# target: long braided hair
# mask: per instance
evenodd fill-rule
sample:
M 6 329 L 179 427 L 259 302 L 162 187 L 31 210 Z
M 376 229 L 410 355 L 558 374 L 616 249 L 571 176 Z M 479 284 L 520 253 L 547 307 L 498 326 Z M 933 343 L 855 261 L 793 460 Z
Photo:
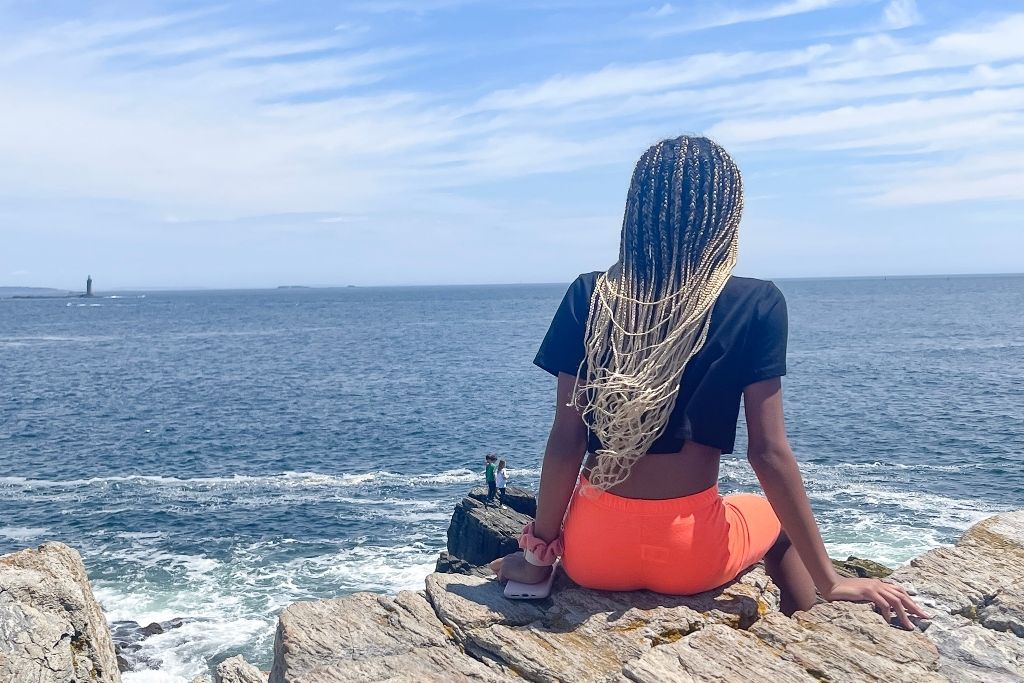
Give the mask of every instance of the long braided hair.
M 603 444 L 588 480 L 597 489 L 606 490 L 627 479 L 635 462 L 644 455 L 663 430 L 674 407 L 685 367 L 706 341 L 712 308 L 727 281 L 736 262 L 738 229 L 743 207 L 741 172 L 726 151 L 708 138 L 684 136 L 659 142 L 645 152 L 635 167 L 625 208 L 619 260 L 598 278 L 592 298 L 585 336 L 585 357 L 577 376 L 575 400 L 588 424 Z

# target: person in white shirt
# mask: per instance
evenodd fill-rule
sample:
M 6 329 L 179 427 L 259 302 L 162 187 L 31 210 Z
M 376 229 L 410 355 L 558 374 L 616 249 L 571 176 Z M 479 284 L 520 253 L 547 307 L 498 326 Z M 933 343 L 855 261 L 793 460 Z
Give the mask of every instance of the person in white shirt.
M 508 477 L 506 469 L 506 463 L 504 459 L 501 459 L 498 464 L 496 474 L 496 485 L 499 496 L 499 503 L 503 509 L 505 507 L 504 502 Z

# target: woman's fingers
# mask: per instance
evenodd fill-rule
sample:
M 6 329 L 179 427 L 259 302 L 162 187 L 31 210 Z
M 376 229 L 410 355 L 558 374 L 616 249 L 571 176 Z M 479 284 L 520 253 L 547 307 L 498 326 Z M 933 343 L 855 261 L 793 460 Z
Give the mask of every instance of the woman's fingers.
M 910 613 L 922 617 L 926 617 L 922 610 L 898 587 L 887 584 L 879 591 L 879 595 L 887 605 L 879 611 L 887 620 L 891 620 L 891 615 L 894 611 L 900 625 L 905 629 L 912 631 L 915 627 L 909 616 Z M 878 603 L 875 599 L 876 608 L 878 608 Z
M 909 618 L 900 595 L 892 595 L 890 605 L 895 612 L 902 627 L 908 630 L 914 630 L 915 627 Z
M 921 607 L 916 604 L 910 596 L 904 593 L 902 600 L 903 604 L 909 612 L 921 618 L 928 619 L 932 619 Z
M 932 619 L 929 615 L 908 596 L 903 596 L 900 600 L 909 613 L 913 614 L 918 617 L 926 619 Z
M 877 612 L 888 622 L 891 618 L 891 605 L 885 597 L 879 590 L 871 593 L 869 598 L 874 605 Z
M 884 584 L 896 592 L 903 606 L 909 613 L 921 618 L 927 619 L 931 618 L 913 599 L 907 591 L 902 585 L 885 580 L 882 580 Z

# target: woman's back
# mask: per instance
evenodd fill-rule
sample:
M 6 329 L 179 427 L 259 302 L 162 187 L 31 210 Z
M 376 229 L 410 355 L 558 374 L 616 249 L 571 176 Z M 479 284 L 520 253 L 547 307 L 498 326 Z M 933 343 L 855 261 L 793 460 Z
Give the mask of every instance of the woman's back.
M 706 342 L 686 366 L 675 405 L 666 425 L 645 456 L 635 462 L 630 478 L 609 490 L 618 495 L 633 498 L 663 499 L 687 495 L 707 488 L 717 482 L 720 453 L 731 453 L 734 445 L 736 424 L 743 387 L 765 378 L 784 375 L 787 337 L 786 301 L 772 282 L 731 276 L 713 307 Z M 595 284 L 600 272 L 581 274 L 567 291 L 535 360 L 536 364 L 549 372 L 586 376 L 586 368 L 580 369 L 584 354 L 584 335 Z M 594 455 L 602 446 L 599 437 L 591 431 L 588 438 L 588 470 L 596 464 Z

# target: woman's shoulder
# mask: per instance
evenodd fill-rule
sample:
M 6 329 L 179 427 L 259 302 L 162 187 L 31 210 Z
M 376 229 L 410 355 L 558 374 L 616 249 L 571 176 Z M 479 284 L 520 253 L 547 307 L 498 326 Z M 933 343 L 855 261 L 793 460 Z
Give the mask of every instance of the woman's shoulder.
M 579 310 L 584 311 L 589 307 L 592 295 L 599 277 L 605 271 L 592 271 L 578 275 L 568 288 L 567 294 L 572 300 L 575 306 L 579 307 Z
M 596 284 L 598 277 L 606 271 L 593 271 L 579 274 L 569 287 L 574 288 L 579 288 L 592 291 Z
M 770 304 L 785 297 L 773 281 L 747 277 L 731 276 L 719 297 L 739 303 L 748 304 L 754 302 L 764 302 Z

